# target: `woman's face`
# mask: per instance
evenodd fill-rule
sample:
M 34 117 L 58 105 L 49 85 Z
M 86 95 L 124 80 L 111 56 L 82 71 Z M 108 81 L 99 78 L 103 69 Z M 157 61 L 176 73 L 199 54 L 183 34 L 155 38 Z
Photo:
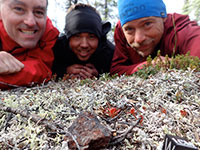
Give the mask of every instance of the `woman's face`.
M 96 35 L 95 34 L 87 33 L 83 32 L 85 33 L 74 34 L 76 35 L 71 36 L 69 40 L 69 44 L 73 52 L 75 53 L 79 60 L 83 61 L 87 61 L 93 53 L 94 53 L 98 46 L 98 39 Z

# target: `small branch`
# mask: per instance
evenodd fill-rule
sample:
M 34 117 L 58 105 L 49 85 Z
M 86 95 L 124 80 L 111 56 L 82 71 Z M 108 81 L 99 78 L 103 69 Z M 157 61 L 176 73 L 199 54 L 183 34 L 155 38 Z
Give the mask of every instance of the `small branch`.
M 16 88 L 20 88 L 21 86 L 16 85 L 3 82 L 0 81 L 0 84 L 11 87 Z
M 81 150 L 79 145 L 75 137 L 68 131 L 67 134 L 72 138 L 76 145 L 78 150 Z
M 44 125 L 46 129 L 47 128 L 48 128 L 54 131 L 64 130 L 64 127 L 62 125 L 54 123 L 50 123 L 49 121 L 44 118 L 42 118 L 35 114 L 32 114 L 32 115 L 27 112 L 28 111 L 16 109 L 15 108 L 5 107 L 0 107 L 0 111 L 2 111 L 12 113 L 16 115 L 19 114 L 23 117 L 27 118 L 27 119 L 31 118 L 31 120 L 37 124 L 42 125 Z
M 110 144 L 109 142 L 109 146 L 112 146 L 117 144 L 123 141 L 126 137 L 128 133 L 132 131 L 133 128 L 137 126 L 140 122 L 140 120 L 143 118 L 140 117 L 135 124 L 133 124 L 122 134 L 118 136 L 116 136 L 112 138 Z
M 14 114 L 10 113 L 9 113 L 7 118 L 6 121 L 4 130 L 7 131 L 8 126 L 9 126 L 8 122 L 12 119 L 12 115 Z
M 105 117 L 100 116 L 100 118 L 108 123 L 112 123 L 113 122 L 120 117 L 123 112 L 122 110 L 114 117 L 109 119 L 103 118 Z

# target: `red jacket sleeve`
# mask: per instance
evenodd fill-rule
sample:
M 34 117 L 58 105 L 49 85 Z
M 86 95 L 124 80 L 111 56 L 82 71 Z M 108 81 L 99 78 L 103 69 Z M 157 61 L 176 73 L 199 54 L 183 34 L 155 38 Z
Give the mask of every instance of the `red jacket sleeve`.
M 45 82 L 50 80 L 52 74 L 51 69 L 54 58 L 52 48 L 54 45 L 57 39 L 59 33 L 57 29 L 53 27 L 52 23 L 48 18 L 47 20 L 46 30 L 44 34 L 44 35 L 39 43 L 40 43 L 35 49 L 27 50 L 19 56 L 15 57 L 18 59 L 23 63 L 25 67 L 20 71 L 20 72 L 7 75 L 0 75 L 0 89 L 7 89 L 20 86 L 29 86 L 36 83 L 37 84 Z
M 168 17 L 166 22 L 165 23 L 165 29 L 161 43 L 161 45 L 160 47 L 162 55 L 166 55 L 166 54 L 171 57 L 173 53 L 173 49 L 175 48 L 175 54 L 185 54 L 189 51 L 192 56 L 198 56 L 200 59 L 200 42 L 199 44 L 200 38 L 200 26 L 194 21 L 192 21 L 190 20 L 188 15 L 184 15 L 173 13 L 175 14 L 168 14 Z M 175 24 L 175 28 L 174 26 Z
M 114 55 L 112 61 L 110 72 L 112 75 L 115 74 L 121 75 L 123 74 L 130 75 L 137 71 L 138 67 L 140 68 L 141 67 L 146 63 L 145 59 L 140 56 L 130 47 L 129 46 L 124 35 L 119 21 L 117 23 L 114 35 L 115 43 L 115 50 Z
M 177 43 L 180 55 L 181 54 L 185 54 L 189 51 L 190 51 L 190 55 L 194 56 L 198 56 L 200 59 L 200 26 L 198 26 L 197 22 L 193 21 L 190 21 L 189 16 L 185 15 L 174 14 L 174 16 L 176 23 L 177 37 Z M 180 20 L 182 21 L 179 21 Z

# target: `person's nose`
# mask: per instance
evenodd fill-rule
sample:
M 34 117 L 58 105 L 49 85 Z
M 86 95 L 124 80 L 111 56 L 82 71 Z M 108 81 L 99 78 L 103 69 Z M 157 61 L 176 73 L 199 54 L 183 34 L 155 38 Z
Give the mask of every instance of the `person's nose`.
M 87 38 L 83 37 L 81 40 L 80 46 L 84 48 L 86 48 L 90 45 L 88 45 L 88 41 Z
M 36 25 L 36 19 L 33 13 L 31 12 L 29 13 L 25 16 L 24 23 L 30 27 L 32 27 Z
M 135 33 L 134 40 L 135 43 L 141 44 L 145 41 L 146 37 L 144 30 L 140 29 L 137 29 Z

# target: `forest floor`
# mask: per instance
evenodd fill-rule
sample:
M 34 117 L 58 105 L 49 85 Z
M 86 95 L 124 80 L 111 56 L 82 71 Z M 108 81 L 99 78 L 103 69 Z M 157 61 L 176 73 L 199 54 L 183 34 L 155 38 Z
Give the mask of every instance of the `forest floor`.
M 200 150 L 200 72 L 194 72 L 191 70 L 184 71 L 178 70 L 170 70 L 166 72 L 160 72 L 153 76 L 151 76 L 147 79 L 143 79 L 135 76 L 123 76 L 110 79 L 106 75 L 98 79 L 79 80 L 79 79 L 61 81 L 57 82 L 51 81 L 45 85 L 29 88 L 20 88 L 7 91 L 0 91 L 0 149 L 23 149 L 54 150 L 67 149 L 65 138 L 65 131 L 72 123 L 82 111 L 89 111 L 94 113 L 103 125 L 109 128 L 114 136 L 122 135 L 141 118 L 140 122 L 125 135 L 124 140 L 114 145 L 104 148 L 104 150 L 143 150 L 150 149 L 161 150 L 163 145 L 166 134 L 179 136 L 184 138 Z M 62 130 L 56 131 L 60 124 Z

